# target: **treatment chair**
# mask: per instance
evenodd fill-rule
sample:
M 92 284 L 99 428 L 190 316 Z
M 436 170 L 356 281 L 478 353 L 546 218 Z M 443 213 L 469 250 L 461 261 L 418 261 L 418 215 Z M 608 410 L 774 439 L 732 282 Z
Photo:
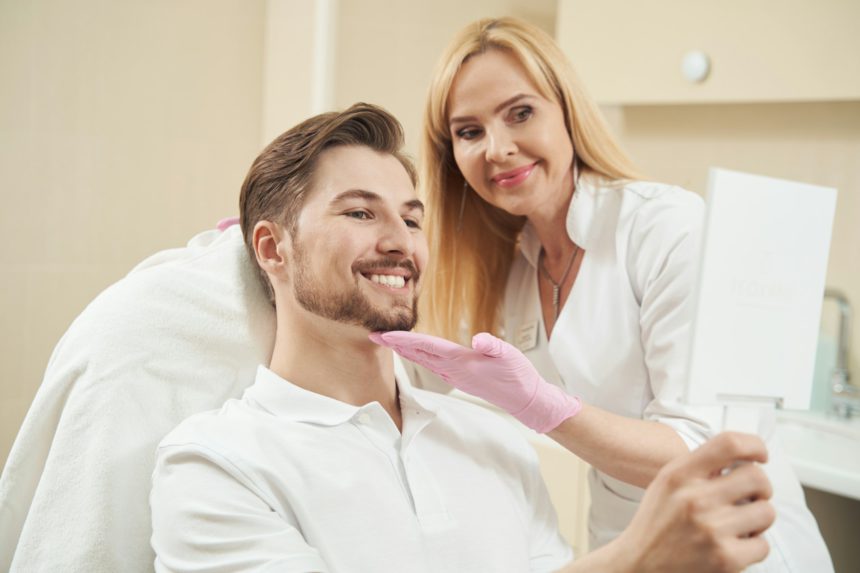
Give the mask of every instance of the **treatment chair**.
M 145 260 L 124 278 L 101 293 L 72 324 L 54 350 L 42 382 L 14 444 L 0 480 L 0 572 L 152 572 L 154 556 L 149 543 L 151 532 L 148 498 L 156 446 L 164 435 L 190 414 L 220 407 L 225 400 L 239 396 L 253 381 L 258 364 L 268 364 L 274 339 L 274 314 L 245 250 L 239 226 L 209 231 L 196 236 L 186 247 L 164 251 Z

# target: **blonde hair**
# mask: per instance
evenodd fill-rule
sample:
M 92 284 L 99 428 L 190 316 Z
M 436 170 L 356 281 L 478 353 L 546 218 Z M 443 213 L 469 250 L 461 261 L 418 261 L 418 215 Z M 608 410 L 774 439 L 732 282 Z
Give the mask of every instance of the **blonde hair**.
M 513 18 L 481 19 L 469 25 L 453 40 L 437 65 L 430 88 L 424 114 L 419 181 L 428 207 L 426 228 L 432 254 L 425 294 L 422 298 L 422 328 L 453 340 L 462 340 L 464 323 L 469 336 L 484 331 L 498 334 L 505 286 L 525 218 L 512 215 L 489 204 L 468 188 L 454 158 L 448 118 L 448 97 L 458 71 L 468 59 L 492 49 L 504 50 L 516 57 L 544 97 L 559 103 L 562 108 L 580 170 L 596 172 L 612 179 L 636 179 L 636 170 L 613 138 L 599 109 L 585 91 L 570 63 L 550 36 L 538 28 Z

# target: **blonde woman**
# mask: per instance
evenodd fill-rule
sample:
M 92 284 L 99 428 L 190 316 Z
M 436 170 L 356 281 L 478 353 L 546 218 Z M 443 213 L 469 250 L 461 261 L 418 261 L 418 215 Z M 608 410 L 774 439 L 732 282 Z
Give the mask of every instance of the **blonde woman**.
M 505 338 L 513 347 L 479 335 L 473 343 L 478 352 L 423 335 L 392 333 L 383 336 L 385 343 L 441 375 L 454 385 L 498 404 L 538 431 L 543 431 L 592 466 L 590 528 L 592 548 L 606 544 L 627 526 L 647 485 L 663 465 L 711 437 L 711 429 L 681 402 L 690 318 L 689 303 L 703 203 L 697 195 L 677 187 L 644 181 L 611 135 L 601 115 L 554 41 L 542 31 L 515 19 L 480 20 L 464 29 L 445 52 L 434 74 L 426 107 L 420 178 L 428 204 L 428 230 L 432 252 L 423 317 L 425 330 L 463 343 L 463 335 L 490 332 Z M 776 461 L 770 464 L 779 514 L 766 567 L 800 571 L 832 569 L 825 546 L 789 466 Z

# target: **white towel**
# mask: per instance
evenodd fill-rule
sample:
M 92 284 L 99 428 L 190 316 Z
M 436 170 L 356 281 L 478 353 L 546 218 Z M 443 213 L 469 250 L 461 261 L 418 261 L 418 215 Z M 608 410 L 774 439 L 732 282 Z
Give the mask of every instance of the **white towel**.
M 194 238 L 187 247 L 163 251 L 139 264 L 130 274 L 100 294 L 72 324 L 55 349 L 41 385 L 14 444 L 0 480 L 0 571 L 126 572 L 152 571 L 154 555 L 149 544 L 151 532 L 148 498 L 155 449 L 160 439 L 183 419 L 196 412 L 215 408 L 253 383 L 256 365 L 269 362 L 274 336 L 274 312 L 255 276 L 256 272 L 245 251 L 238 225 L 223 231 L 208 231 Z

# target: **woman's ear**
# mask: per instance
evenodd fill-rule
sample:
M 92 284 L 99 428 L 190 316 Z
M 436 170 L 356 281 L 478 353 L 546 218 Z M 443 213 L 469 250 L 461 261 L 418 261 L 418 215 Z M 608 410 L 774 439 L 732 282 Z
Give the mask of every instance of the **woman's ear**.
M 290 242 L 290 237 L 282 226 L 270 221 L 262 220 L 255 224 L 252 235 L 252 240 L 257 262 L 262 270 L 270 275 L 284 276 L 287 259 L 285 252 L 288 245 L 282 243 Z

